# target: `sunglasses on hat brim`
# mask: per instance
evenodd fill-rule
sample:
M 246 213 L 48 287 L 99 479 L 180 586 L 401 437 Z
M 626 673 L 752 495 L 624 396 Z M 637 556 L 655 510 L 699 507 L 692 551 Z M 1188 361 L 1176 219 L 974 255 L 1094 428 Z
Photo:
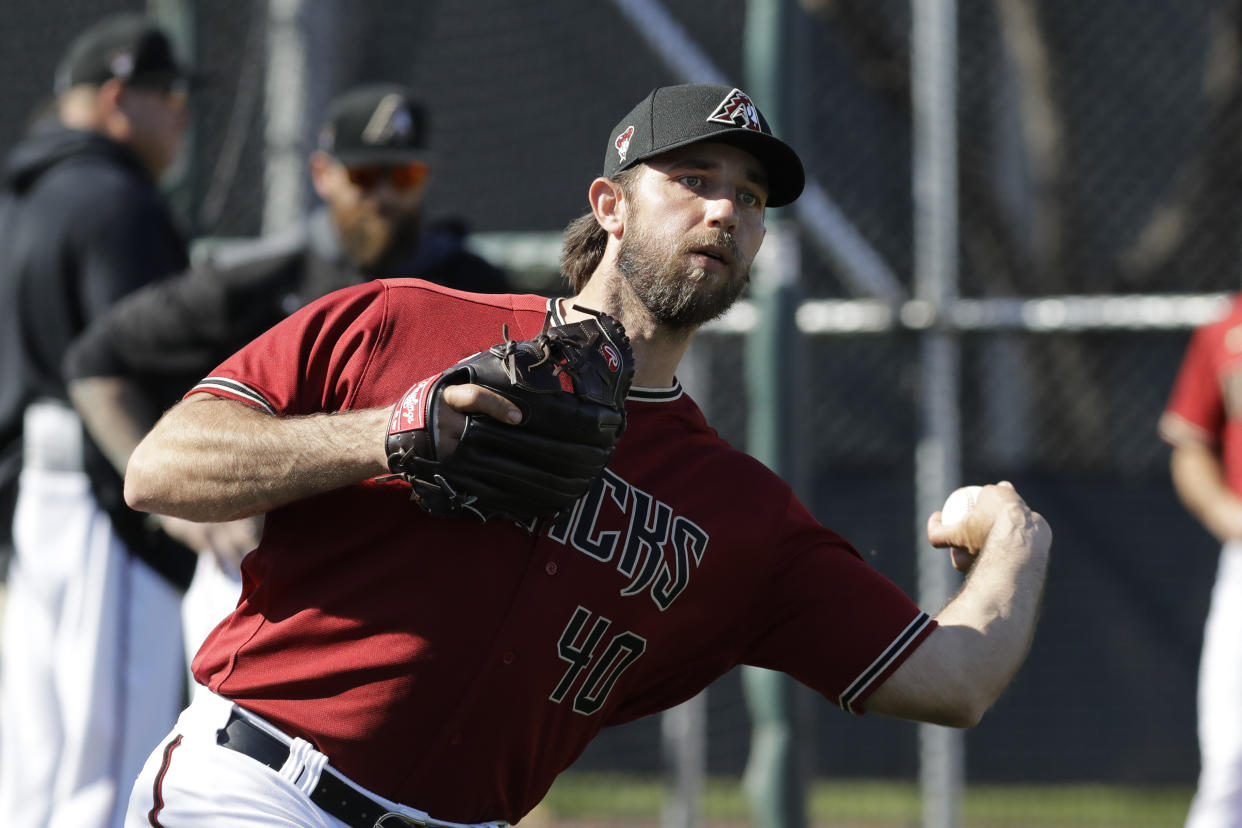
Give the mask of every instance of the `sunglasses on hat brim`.
M 153 77 L 139 77 L 123 81 L 126 87 L 138 91 L 146 92 L 161 96 L 176 106 L 183 107 L 189 102 L 190 84 L 185 77 L 177 76 L 155 76 Z
M 370 190 L 387 181 L 395 190 L 407 190 L 417 187 L 425 179 L 427 171 L 426 164 L 420 160 L 401 164 L 369 165 L 351 165 L 345 167 L 350 182 L 361 189 Z

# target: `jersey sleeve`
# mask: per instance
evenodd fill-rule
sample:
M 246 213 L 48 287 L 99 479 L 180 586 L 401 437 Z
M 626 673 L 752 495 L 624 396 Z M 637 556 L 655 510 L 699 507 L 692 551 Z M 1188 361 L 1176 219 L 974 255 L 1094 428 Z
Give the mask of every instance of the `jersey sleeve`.
M 773 619 L 758 635 L 745 659 L 747 663 L 786 672 L 849 712 L 862 715 L 865 701 L 935 628 L 936 622 L 892 581 L 868 564 L 844 538 L 820 525 L 790 491 L 783 533 L 776 547 L 785 550 L 767 587 L 762 592 L 758 617 Z
M 1177 376 L 1168 402 L 1159 422 L 1159 433 L 1162 439 L 1173 445 L 1195 442 L 1215 446 L 1226 418 L 1222 392 L 1217 375 L 1214 344 L 1218 338 L 1217 326 L 1208 326 L 1199 329 L 1193 334 Z
M 231 356 L 185 394 L 204 392 L 246 403 L 275 414 L 299 415 L 348 409 L 358 390 L 358 384 L 379 341 L 386 333 L 387 297 L 379 280 L 333 292 L 309 304 L 272 327 Z

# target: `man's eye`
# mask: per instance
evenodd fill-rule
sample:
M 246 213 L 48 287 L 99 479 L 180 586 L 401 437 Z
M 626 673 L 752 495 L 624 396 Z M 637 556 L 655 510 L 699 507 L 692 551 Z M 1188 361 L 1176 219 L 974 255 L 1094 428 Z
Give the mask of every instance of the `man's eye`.
M 739 199 L 747 206 L 760 206 L 760 199 L 755 194 L 748 192 L 743 192 L 739 194 Z
M 698 175 L 685 175 L 681 177 L 682 183 L 691 188 L 696 188 L 702 185 L 702 177 Z

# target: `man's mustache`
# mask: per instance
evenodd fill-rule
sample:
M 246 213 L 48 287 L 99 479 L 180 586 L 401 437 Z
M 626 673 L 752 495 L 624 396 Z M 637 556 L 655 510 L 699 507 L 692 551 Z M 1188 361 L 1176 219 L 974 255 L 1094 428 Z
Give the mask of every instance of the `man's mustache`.
M 683 253 L 692 251 L 703 247 L 720 246 L 728 249 L 733 263 L 739 263 L 741 259 L 740 248 L 734 234 L 724 231 L 716 233 L 710 233 L 686 243 L 681 247 Z

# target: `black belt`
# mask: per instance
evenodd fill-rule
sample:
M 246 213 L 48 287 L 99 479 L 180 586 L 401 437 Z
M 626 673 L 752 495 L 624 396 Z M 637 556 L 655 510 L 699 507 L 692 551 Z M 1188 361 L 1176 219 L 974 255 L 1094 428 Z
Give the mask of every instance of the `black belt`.
M 310 795 L 311 801 L 321 809 L 354 828 L 407 828 L 411 826 L 428 826 L 428 822 L 395 813 L 353 788 L 328 768 L 324 768 L 316 788 Z M 233 710 L 225 727 L 217 731 L 217 744 L 248 756 L 279 772 L 289 757 L 290 749 L 284 742 L 268 733 Z

